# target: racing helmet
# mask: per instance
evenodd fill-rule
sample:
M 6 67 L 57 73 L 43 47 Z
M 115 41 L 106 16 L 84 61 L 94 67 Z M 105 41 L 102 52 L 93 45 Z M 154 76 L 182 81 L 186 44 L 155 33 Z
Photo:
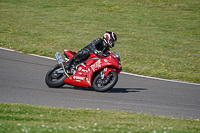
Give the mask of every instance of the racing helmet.
M 106 31 L 104 35 L 103 36 L 103 40 L 110 48 L 114 47 L 115 43 L 117 40 L 117 36 L 114 32 L 110 31 Z

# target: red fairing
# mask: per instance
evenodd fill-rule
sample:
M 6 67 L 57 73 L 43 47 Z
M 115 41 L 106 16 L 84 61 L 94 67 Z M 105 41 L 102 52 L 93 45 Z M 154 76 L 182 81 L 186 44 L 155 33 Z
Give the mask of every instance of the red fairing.
M 86 65 L 89 66 L 93 64 L 100 59 L 102 59 L 96 55 L 92 53 L 91 53 L 89 58 L 85 61 Z
M 68 84 L 76 86 L 87 87 L 92 87 L 93 74 L 98 71 L 100 70 L 104 70 L 105 74 L 105 76 L 112 70 L 116 71 L 119 74 L 122 69 L 118 59 L 117 58 L 112 52 L 110 52 L 111 54 L 107 57 L 101 57 L 96 55 L 92 53 L 91 54 L 89 58 L 83 63 L 79 64 L 79 66 L 74 75 L 72 75 L 68 77 L 63 81 L 67 84 Z M 67 50 L 64 50 L 65 54 L 70 58 L 74 57 L 73 56 L 73 54 L 77 54 L 75 52 Z
M 92 74 L 90 70 L 90 69 L 83 65 L 79 65 L 79 67 L 74 75 L 72 75 L 70 76 L 63 81 L 67 84 L 68 84 L 76 86 L 85 87 L 91 87 L 91 74 Z
M 115 56 L 112 52 L 110 56 L 112 56 L 111 63 L 113 67 L 118 73 L 119 74 L 122 70 L 121 64 L 120 63 L 116 56 Z
M 76 52 L 68 50 L 62 50 L 64 51 L 64 55 L 68 57 L 70 60 L 75 54 L 76 56 Z

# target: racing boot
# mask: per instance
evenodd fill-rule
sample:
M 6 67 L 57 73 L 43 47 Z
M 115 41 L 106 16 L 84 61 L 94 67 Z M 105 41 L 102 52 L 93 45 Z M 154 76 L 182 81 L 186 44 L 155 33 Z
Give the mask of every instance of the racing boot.
M 76 69 L 76 67 L 79 63 L 80 62 L 76 60 L 72 63 L 71 67 L 74 69 Z
M 65 68 L 65 70 L 69 70 L 71 66 L 75 59 L 75 56 L 68 61 L 68 62 L 64 64 Z

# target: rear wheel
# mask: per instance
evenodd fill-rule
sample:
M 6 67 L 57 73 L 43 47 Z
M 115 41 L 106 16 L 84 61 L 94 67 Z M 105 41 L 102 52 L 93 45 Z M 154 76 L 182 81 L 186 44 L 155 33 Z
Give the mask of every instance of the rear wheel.
M 61 87 L 65 84 L 64 81 L 65 77 L 66 79 L 66 75 L 65 75 L 63 70 L 59 64 L 56 65 L 49 70 L 46 75 L 45 80 L 45 81 L 47 85 L 48 86 L 52 88 L 57 88 Z
M 118 73 L 115 71 L 110 71 L 108 75 L 106 76 L 108 77 L 104 77 L 103 75 L 103 78 L 101 73 L 100 73 L 95 77 L 92 83 L 94 90 L 98 92 L 104 92 L 109 90 L 114 87 L 115 83 L 116 84 L 118 80 Z

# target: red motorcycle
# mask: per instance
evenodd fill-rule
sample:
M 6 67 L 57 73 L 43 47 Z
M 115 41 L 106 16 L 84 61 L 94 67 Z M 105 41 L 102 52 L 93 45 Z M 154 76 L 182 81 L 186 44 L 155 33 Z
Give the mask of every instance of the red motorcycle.
M 64 65 L 67 61 L 73 57 L 76 53 L 72 51 L 68 50 L 64 50 L 65 59 L 64 57 L 64 60 L 60 52 L 57 52 L 55 55 L 58 62 L 58 64 L 51 68 L 47 73 L 45 79 L 46 84 L 50 87 L 55 88 L 61 87 L 65 84 L 82 87 L 93 87 L 95 91 L 100 92 L 104 92 L 109 90 L 114 87 L 118 80 L 118 75 L 122 70 L 121 64 L 120 61 L 120 56 L 119 52 L 113 51 L 108 51 L 109 55 L 107 55 L 99 56 L 92 53 L 90 54 L 89 58 L 83 61 L 80 61 L 78 65 L 74 66 L 72 66 L 69 70 L 65 70 Z

